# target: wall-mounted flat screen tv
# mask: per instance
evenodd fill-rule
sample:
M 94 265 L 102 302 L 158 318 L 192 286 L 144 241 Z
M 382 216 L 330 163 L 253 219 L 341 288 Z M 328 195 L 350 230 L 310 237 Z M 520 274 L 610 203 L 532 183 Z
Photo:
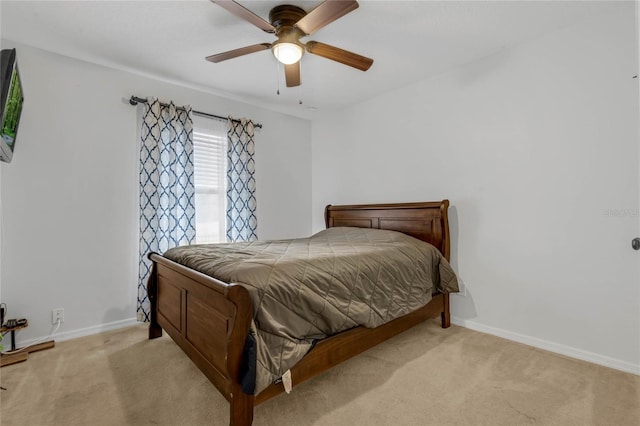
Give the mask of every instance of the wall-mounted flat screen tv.
M 12 160 L 24 98 L 20 78 L 16 61 L 16 49 L 5 49 L 0 52 L 0 68 L 1 88 L 0 107 L 2 108 L 0 114 L 0 161 L 9 162 Z

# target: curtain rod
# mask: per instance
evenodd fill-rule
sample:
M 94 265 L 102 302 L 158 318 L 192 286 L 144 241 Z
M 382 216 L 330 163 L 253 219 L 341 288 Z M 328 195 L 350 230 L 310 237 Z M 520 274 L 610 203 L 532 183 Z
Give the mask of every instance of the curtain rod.
M 147 103 L 148 101 L 147 99 L 138 97 L 134 95 L 132 95 L 129 100 L 130 104 L 135 106 L 139 103 Z M 225 120 L 230 118 L 204 112 L 192 110 L 193 113 L 204 116 Z M 262 128 L 262 124 L 256 122 L 253 127 Z M 236 122 L 241 122 L 237 119 L 231 119 L 231 121 Z M 168 106 L 168 104 L 160 102 L 162 106 Z M 177 109 L 185 109 L 182 107 L 177 107 Z

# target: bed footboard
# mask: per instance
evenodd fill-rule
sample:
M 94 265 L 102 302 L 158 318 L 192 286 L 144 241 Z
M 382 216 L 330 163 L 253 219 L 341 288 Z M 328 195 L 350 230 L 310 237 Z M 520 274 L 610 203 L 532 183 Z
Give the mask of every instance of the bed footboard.
M 228 284 L 175 263 L 155 253 L 150 253 L 149 258 L 153 263 L 153 271 L 148 283 L 148 291 L 150 302 L 150 318 L 149 339 L 160 337 L 164 329 L 225 397 L 231 403 L 230 425 L 251 425 L 253 414 L 254 396 L 242 393 L 240 385 L 241 363 L 245 340 L 249 330 L 253 309 L 248 291 L 243 286 Z

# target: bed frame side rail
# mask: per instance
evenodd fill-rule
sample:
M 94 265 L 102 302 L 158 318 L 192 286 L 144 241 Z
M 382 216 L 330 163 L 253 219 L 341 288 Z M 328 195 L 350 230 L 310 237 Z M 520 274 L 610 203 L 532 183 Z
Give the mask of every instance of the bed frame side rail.
M 443 328 L 448 328 L 448 323 L 445 327 L 445 316 L 449 315 L 448 310 L 449 294 L 438 293 L 426 306 L 374 329 L 362 327 L 357 327 L 334 336 L 329 337 L 318 342 L 314 348 L 291 369 L 292 382 L 295 386 L 377 345 L 426 320 L 441 316 L 443 323 Z M 256 396 L 255 405 L 259 404 L 283 392 L 285 387 L 279 382 L 271 385 Z

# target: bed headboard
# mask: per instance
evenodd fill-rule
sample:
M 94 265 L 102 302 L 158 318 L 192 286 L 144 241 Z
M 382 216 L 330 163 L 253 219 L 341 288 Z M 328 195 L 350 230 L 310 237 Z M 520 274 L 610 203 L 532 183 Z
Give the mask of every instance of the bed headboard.
M 430 243 L 440 250 L 447 260 L 449 260 L 450 248 L 450 239 L 447 210 L 450 202 L 446 199 L 438 202 L 405 203 L 395 204 L 337 205 L 327 205 L 325 209 L 325 222 L 327 228 L 343 226 L 384 229 L 398 231 Z

